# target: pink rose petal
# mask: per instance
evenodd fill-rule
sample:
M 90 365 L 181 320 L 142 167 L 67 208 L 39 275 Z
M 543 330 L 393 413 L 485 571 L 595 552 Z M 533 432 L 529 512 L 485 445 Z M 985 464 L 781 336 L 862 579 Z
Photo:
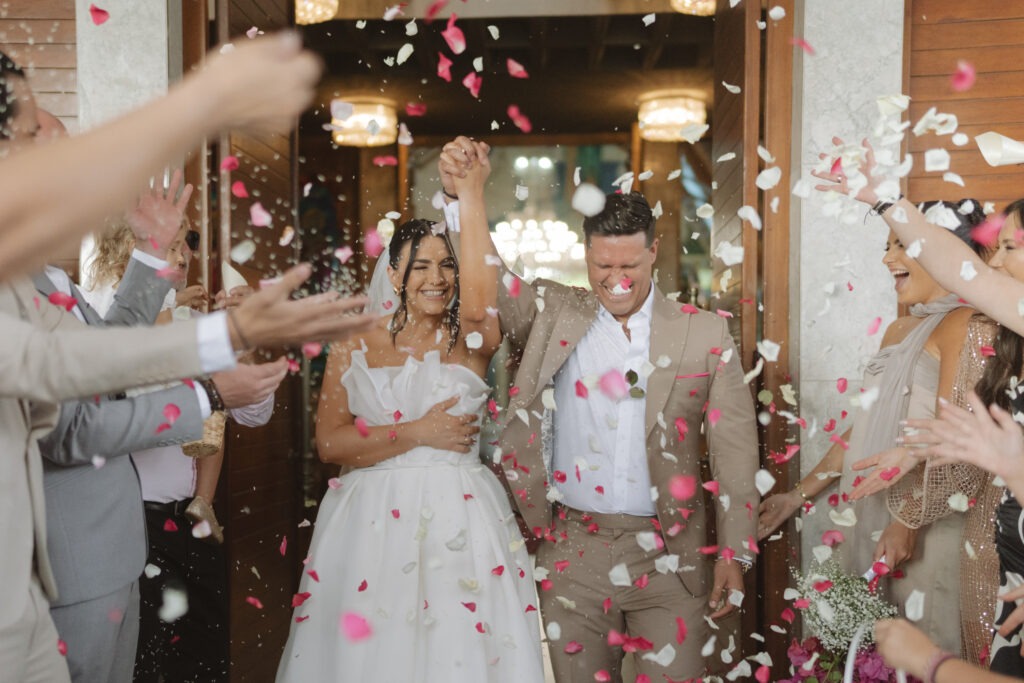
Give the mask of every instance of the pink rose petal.
M 715 408 L 708 411 L 708 421 L 711 426 L 715 426 L 718 422 L 721 416 L 721 412 L 720 409 Z
M 426 115 L 427 111 L 427 105 L 424 103 L 418 103 L 410 102 L 406 104 L 406 114 L 411 117 L 420 117 Z
M 253 226 L 260 227 L 270 227 L 272 218 L 271 214 L 264 209 L 264 208 L 259 201 L 250 206 L 250 220 Z
M 869 326 L 867 334 L 871 336 L 877 333 L 881 325 L 882 319 L 881 317 L 876 317 Z
M 342 484 L 339 478 L 335 477 L 329 479 L 327 483 L 330 489 L 336 490 L 341 488 Z
M 291 604 L 293 608 L 299 607 L 307 601 L 311 596 L 311 592 L 300 592 L 293 595 L 292 602 Z
M 360 614 L 353 612 L 347 612 L 342 614 L 339 620 L 339 627 L 343 635 L 351 642 L 360 642 L 372 636 L 372 629 L 370 623 Z
M 583 651 L 583 646 L 576 641 L 571 641 L 564 647 L 564 652 L 567 654 L 576 654 Z
M 696 477 L 689 475 L 674 475 L 669 482 L 669 491 L 671 496 L 677 500 L 688 500 L 696 494 L 697 488 L 697 482 Z
M 294 359 L 290 358 L 287 361 L 289 372 L 294 374 L 300 371 L 301 367 L 300 363 Z
M 475 613 L 477 607 L 475 602 L 462 602 L 461 604 L 468 610 L 472 613 Z
M 514 298 L 518 298 L 520 294 L 521 290 L 521 281 L 517 278 L 513 277 L 511 282 L 508 288 L 509 295 Z
M 964 60 L 958 60 L 956 69 L 951 78 L 951 87 L 954 92 L 964 92 L 970 90 L 976 82 L 976 72 L 975 68 L 971 63 Z
M 712 480 L 702 484 L 702 488 L 703 488 L 711 493 L 716 496 L 719 495 L 720 489 L 720 484 L 717 480 Z
M 890 481 L 900 473 L 901 469 L 898 467 L 893 467 L 888 469 L 880 471 L 880 477 L 885 481 Z
M 441 10 L 448 4 L 449 0 L 437 0 L 429 6 L 424 15 L 424 21 L 426 24 L 430 24 Z
M 479 94 L 482 84 L 482 77 L 474 71 L 470 71 L 465 77 L 462 82 L 463 86 L 466 87 L 474 98 L 479 98 Z
M 310 576 L 313 581 L 319 583 L 319 578 L 318 573 L 314 570 L 311 569 L 306 571 L 306 574 Z
M 581 380 L 577 380 L 575 384 L 575 391 L 577 396 L 584 399 L 588 398 L 589 392 L 587 388 Z
M 991 247 L 995 246 L 998 240 L 998 235 L 1002 228 L 1006 218 L 1005 214 L 993 214 L 982 223 L 971 230 L 971 239 L 985 247 Z
M 58 291 L 48 295 L 47 299 L 51 304 L 65 308 L 69 312 L 78 304 L 73 296 Z
M 681 644 L 686 640 L 688 629 L 685 620 L 680 617 L 675 617 L 677 628 L 675 641 L 676 640 L 677 644 Z
M 163 414 L 165 418 L 170 424 L 174 424 L 181 415 L 181 409 L 176 404 L 168 403 L 163 407 Z
M 261 601 L 257 598 L 253 596 L 249 596 L 246 598 L 246 602 L 251 605 L 257 609 L 263 609 L 263 605 Z
M 614 369 L 607 372 L 599 379 L 598 386 L 602 393 L 613 401 L 617 401 L 621 400 L 627 396 L 629 389 L 628 385 L 622 372 Z
M 844 541 L 845 539 L 843 533 L 838 530 L 827 530 L 822 535 L 822 543 L 827 546 L 832 547 Z
M 522 113 L 517 105 L 511 104 L 507 109 L 508 116 L 512 119 L 513 123 L 524 133 L 530 133 L 532 130 L 532 124 L 529 118 Z
M 110 17 L 109 12 L 96 6 L 95 4 L 91 4 L 89 7 L 90 16 L 93 23 L 98 26 L 104 24 Z
M 508 58 L 506 64 L 509 75 L 515 78 L 525 79 L 530 77 L 524 66 L 514 59 Z
M 770 679 L 771 669 L 766 665 L 759 666 L 754 675 L 756 680 L 760 683 L 768 683 Z
M 381 238 L 376 229 L 371 229 L 364 235 L 364 250 L 367 255 L 373 258 L 377 257 L 382 253 L 384 246 Z
M 172 519 L 168 518 L 165 522 L 163 526 L 163 531 L 172 533 L 178 531 L 178 527 L 176 523 Z
M 686 420 L 682 417 L 677 417 L 674 422 L 677 432 L 680 441 L 684 440 L 686 435 L 688 432 L 688 426 Z
M 58 651 L 60 655 L 66 657 L 68 649 L 65 641 L 61 639 L 58 639 L 57 646 Z
M 323 344 L 316 342 L 307 342 L 302 345 L 302 354 L 308 359 L 314 358 L 320 355 L 323 349 Z
M 222 171 L 229 172 L 237 170 L 239 167 L 239 161 L 237 157 L 232 155 L 233 156 L 228 156 L 223 159 L 220 165 L 220 170 Z
M 451 82 L 452 78 L 450 70 L 453 62 L 442 53 L 438 53 L 439 58 L 438 60 L 437 75 L 442 79 L 448 82 Z
M 789 41 L 791 45 L 799 47 L 809 56 L 815 56 L 816 53 L 813 47 L 805 40 L 801 38 L 791 38 Z
M 239 180 L 233 182 L 231 186 L 231 192 L 234 197 L 239 198 L 248 198 L 249 194 L 247 190 L 243 181 Z
M 369 428 L 364 418 L 360 417 L 356 417 L 354 423 L 361 438 L 366 438 L 370 435 Z
M 848 388 L 848 380 L 845 378 L 839 378 L 836 383 L 837 391 L 841 394 L 845 393 Z
M 449 49 L 456 55 L 462 54 L 466 49 L 466 43 L 463 31 L 455 25 L 457 18 L 457 14 L 453 13 L 449 17 L 446 29 L 440 33 L 448 45 Z
M 279 551 L 281 556 L 285 556 L 287 551 L 288 544 L 287 535 L 283 536 L 279 547 Z
M 382 155 L 380 156 L 375 156 L 372 161 L 373 164 L 378 167 L 385 167 L 389 166 L 394 167 L 398 165 L 398 158 L 392 155 Z

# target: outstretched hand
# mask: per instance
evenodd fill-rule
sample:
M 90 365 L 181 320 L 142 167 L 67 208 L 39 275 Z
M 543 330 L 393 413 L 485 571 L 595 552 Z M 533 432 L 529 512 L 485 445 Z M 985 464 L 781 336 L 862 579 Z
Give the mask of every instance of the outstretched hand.
M 881 179 L 874 176 L 875 169 L 877 165 L 873 148 L 866 137 L 861 143 L 865 151 L 857 170 L 867 179 L 867 184 L 854 194 L 853 198 L 871 206 L 875 205 L 879 200 L 876 190 L 877 186 L 881 183 Z M 829 171 L 811 171 L 812 175 L 822 180 L 829 181 L 829 184 L 820 184 L 815 186 L 816 190 L 824 192 L 833 191 L 850 196 L 849 180 L 837 158 L 832 163 Z M 832 141 L 835 146 L 840 147 L 845 144 L 841 138 L 833 136 Z M 819 158 L 823 160 L 831 158 L 825 154 L 820 154 Z
M 486 167 L 485 174 L 481 182 L 485 181 L 490 172 L 489 155 L 490 147 L 486 143 L 478 142 L 464 136 L 459 136 L 454 140 L 444 145 L 439 160 L 438 166 L 444 191 L 451 197 L 458 197 L 458 184 L 468 178 L 472 170 L 480 164 Z
M 234 348 L 241 350 L 249 348 L 300 344 L 309 341 L 332 341 L 345 339 L 353 334 L 369 331 L 377 321 L 377 317 L 359 312 L 367 302 L 366 297 L 341 298 L 337 292 L 328 292 L 296 300 L 290 300 L 291 293 L 306 281 L 313 272 L 308 262 L 288 269 L 275 284 L 250 296 L 236 308 L 228 309 L 230 323 L 229 330 Z
M 905 476 L 909 471 L 919 464 L 916 458 L 911 454 L 907 448 L 899 447 L 883 451 L 872 456 L 856 461 L 852 466 L 853 471 L 862 471 L 874 467 L 873 471 L 864 478 L 853 489 L 849 496 L 850 500 L 858 500 L 885 490 L 892 486 Z
M 160 183 L 154 183 L 154 187 L 140 195 L 134 208 L 126 214 L 126 220 L 136 238 L 136 247 L 142 251 L 162 259 L 166 257 L 167 249 L 180 230 L 187 205 L 194 188 L 190 183 L 182 186 L 183 174 L 181 169 L 175 169 L 166 190 Z
M 908 420 L 907 426 L 919 431 L 904 437 L 904 444 L 923 446 L 912 450 L 913 455 L 920 457 L 935 457 L 969 463 L 986 470 L 1002 478 L 1017 497 L 1024 498 L 1024 435 L 1021 427 L 1008 412 L 993 403 L 988 409 L 973 390 L 968 396 L 968 403 L 974 410 L 968 411 L 947 402 L 941 403 L 938 420 Z

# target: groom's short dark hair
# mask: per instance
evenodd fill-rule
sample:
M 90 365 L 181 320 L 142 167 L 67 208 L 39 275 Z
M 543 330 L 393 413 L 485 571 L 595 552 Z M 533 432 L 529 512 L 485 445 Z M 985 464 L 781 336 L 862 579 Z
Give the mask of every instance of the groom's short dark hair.
M 647 246 L 653 244 L 655 220 L 650 206 L 642 194 L 634 190 L 626 194 L 613 193 L 607 195 L 605 205 L 600 213 L 584 218 L 583 227 L 586 243 L 589 247 L 592 236 L 622 236 L 640 233 L 645 233 Z

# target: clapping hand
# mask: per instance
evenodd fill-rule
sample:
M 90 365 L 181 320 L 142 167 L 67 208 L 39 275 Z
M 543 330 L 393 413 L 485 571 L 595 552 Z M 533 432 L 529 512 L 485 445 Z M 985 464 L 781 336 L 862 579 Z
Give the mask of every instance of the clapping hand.
M 183 175 L 181 169 L 177 169 L 173 172 L 169 186 L 165 189 L 157 185 L 140 196 L 134 208 L 126 214 L 126 220 L 136 238 L 136 248 L 161 259 L 166 259 L 167 249 L 181 228 L 182 222 L 187 205 L 193 191 L 193 186 L 189 184 L 182 185 Z M 179 188 L 181 192 L 178 198 Z
M 1024 498 L 1024 435 L 1011 414 L 994 404 L 987 408 L 973 390 L 968 397 L 968 403 L 974 410 L 968 411 L 944 401 L 940 404 L 939 419 L 923 420 L 909 420 L 906 425 L 918 432 L 902 437 L 905 445 L 925 446 L 911 450 L 916 457 L 940 458 L 947 461 L 962 461 L 984 469 L 1002 478 L 1018 498 Z

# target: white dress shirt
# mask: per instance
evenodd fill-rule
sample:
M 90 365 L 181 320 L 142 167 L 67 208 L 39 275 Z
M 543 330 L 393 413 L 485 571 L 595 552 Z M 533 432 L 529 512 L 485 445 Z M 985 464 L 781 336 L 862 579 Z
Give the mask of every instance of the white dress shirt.
M 600 305 L 596 319 L 554 378 L 555 409 L 553 413 L 554 438 L 553 449 L 553 481 L 565 505 L 583 511 L 603 513 L 621 513 L 639 516 L 654 516 L 656 511 L 651 492 L 651 482 L 647 460 L 645 417 L 646 398 L 627 396 L 616 402 L 597 387 L 597 380 L 610 370 L 636 373 L 636 383 L 631 386 L 646 392 L 647 376 L 643 367 L 649 366 L 653 285 L 642 307 L 628 319 L 629 337 L 610 312 Z M 577 395 L 577 381 L 589 387 L 586 399 Z

